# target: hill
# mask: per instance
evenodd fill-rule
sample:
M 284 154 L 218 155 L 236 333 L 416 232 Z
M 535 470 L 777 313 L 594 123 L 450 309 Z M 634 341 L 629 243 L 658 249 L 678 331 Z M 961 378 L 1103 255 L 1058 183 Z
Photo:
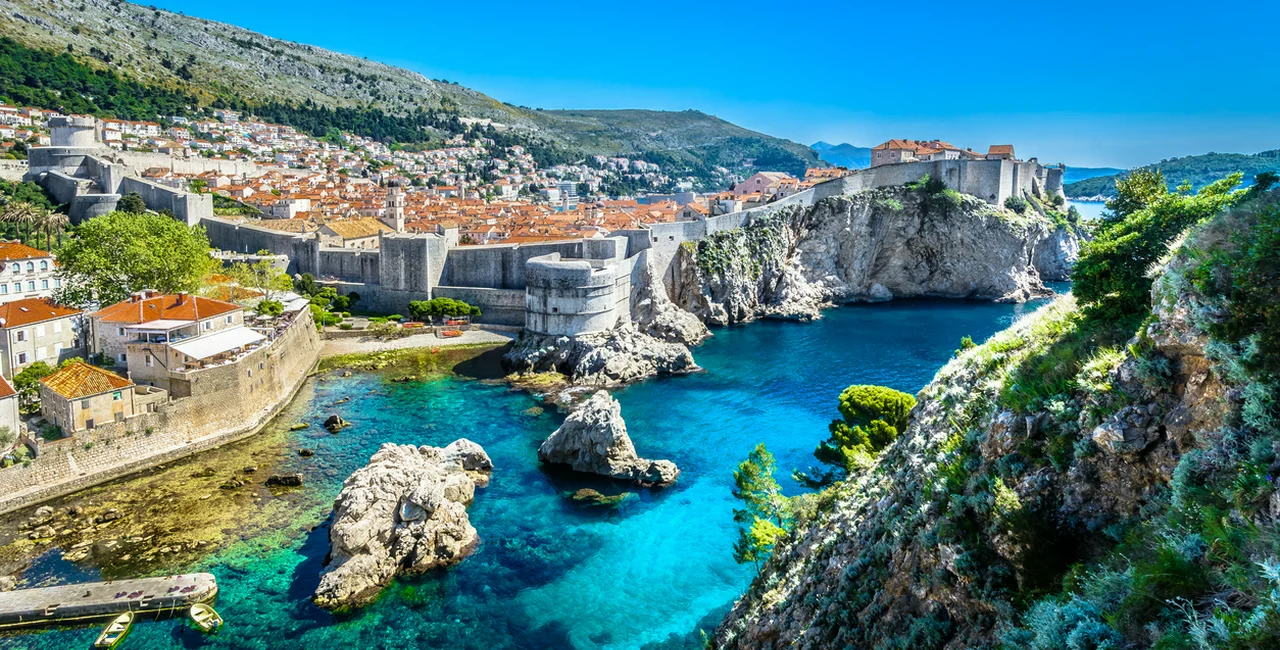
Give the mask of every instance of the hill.
M 866 147 L 860 147 L 845 143 L 834 145 L 822 141 L 818 141 L 809 147 L 817 152 L 820 159 L 835 166 L 841 166 L 852 169 L 869 168 L 871 160 L 871 149 Z
M 1168 159 L 1140 168 L 1162 171 L 1171 189 L 1185 182 L 1189 182 L 1195 191 L 1218 179 L 1235 172 L 1242 172 L 1247 183 L 1259 173 L 1269 171 L 1280 171 L 1280 150 L 1271 150 L 1253 154 L 1213 153 Z M 1066 184 L 1064 190 L 1069 198 L 1111 197 L 1115 195 L 1115 179 L 1119 173 L 1099 176 Z
M 723 166 L 743 176 L 772 164 L 784 171 L 802 174 L 805 166 L 820 164 L 815 155 L 802 145 L 751 131 L 696 111 L 540 111 L 508 104 L 453 82 L 429 79 L 419 73 L 307 45 L 277 39 L 234 26 L 116 0 L 85 0 L 76 3 L 29 0 L 0 0 L 0 32 L 28 48 L 67 54 L 98 71 L 111 71 L 149 92 L 188 95 L 196 105 L 253 109 L 276 121 L 312 131 L 378 122 L 384 127 L 366 136 L 404 142 L 407 129 L 416 133 L 411 142 L 448 136 L 463 126 L 458 120 L 489 119 L 509 127 L 521 137 L 545 141 L 566 151 L 549 159 L 570 159 L 592 154 L 625 154 L 645 159 L 679 161 L 706 183 L 712 183 L 714 166 Z M 409 124 L 394 124 L 397 119 L 417 115 Z
M 1067 166 L 1064 176 L 1064 183 L 1072 183 L 1092 178 L 1103 176 L 1113 176 L 1122 173 L 1127 170 L 1116 168 L 1102 167 L 1098 168 L 1084 167 L 1077 167 Z

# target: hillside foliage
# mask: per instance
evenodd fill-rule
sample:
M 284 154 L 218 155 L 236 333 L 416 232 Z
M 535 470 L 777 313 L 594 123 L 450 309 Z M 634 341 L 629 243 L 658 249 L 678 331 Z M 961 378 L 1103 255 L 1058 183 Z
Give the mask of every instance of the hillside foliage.
M 1064 192 L 1070 198 L 1113 197 L 1118 193 L 1116 184 L 1119 179 L 1139 171 L 1161 172 L 1166 180 L 1171 191 L 1184 184 L 1188 184 L 1194 192 L 1233 173 L 1241 173 L 1246 181 L 1261 173 L 1280 171 L 1280 150 L 1270 150 L 1255 154 L 1211 153 L 1168 159 L 1127 172 L 1090 178 L 1064 185 Z

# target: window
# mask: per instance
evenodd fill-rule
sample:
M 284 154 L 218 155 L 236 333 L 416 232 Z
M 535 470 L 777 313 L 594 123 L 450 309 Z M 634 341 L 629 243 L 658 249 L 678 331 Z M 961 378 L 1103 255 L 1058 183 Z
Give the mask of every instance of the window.
M 33 281 L 28 281 L 27 284 L 27 290 L 30 291 L 34 291 L 35 289 L 35 282 Z
M 47 271 L 48 269 L 48 261 L 41 261 L 40 264 L 40 270 L 43 271 Z
M 46 347 L 42 346 L 36 348 L 36 360 L 42 360 L 46 358 Z
M 21 282 L 16 282 L 13 284 L 14 292 L 17 293 L 21 293 L 22 289 L 22 285 Z
M 26 330 L 18 330 L 16 333 L 16 341 L 21 342 L 27 340 L 26 334 Z
M 46 279 L 41 281 L 42 286 L 40 287 L 43 289 L 48 289 L 49 287 L 49 281 Z
M 60 334 L 62 331 L 61 321 L 56 321 L 52 323 L 52 330 L 54 334 Z
M 125 331 L 123 327 L 118 327 L 117 330 L 117 335 L 119 336 L 123 336 L 125 335 Z
M 20 272 L 21 267 L 19 263 L 14 263 L 11 268 L 12 272 L 16 273 Z
M 148 367 L 153 367 L 153 358 L 150 354 L 146 354 L 145 357 L 145 365 Z
M 60 357 L 60 354 L 63 348 L 63 344 L 60 342 L 56 342 L 53 347 L 54 351 L 54 357 Z
M 26 265 L 26 271 L 28 272 L 32 272 L 36 269 L 33 262 L 27 262 Z
M 55 288 L 60 288 L 61 286 L 61 280 L 56 278 L 55 277 L 54 284 Z
M 90 408 L 90 400 L 86 399 L 82 399 L 80 403 L 82 409 L 86 409 Z
M 20 365 L 27 364 L 27 354 L 24 352 L 18 354 L 18 359 L 17 363 Z
M 119 363 L 125 363 L 126 361 L 126 355 L 125 353 L 121 353 L 119 354 L 118 355 L 118 359 L 117 359 Z
M 212 321 L 208 321 L 204 322 L 204 331 L 208 331 L 212 329 Z
M 226 324 L 232 324 L 233 320 L 233 316 L 231 315 L 227 315 L 225 319 Z
M 8 294 L 8 285 L 7 283 L 5 284 L 0 284 L 0 294 Z
M 113 392 L 112 397 L 113 401 L 121 401 L 122 399 L 122 392 L 120 391 L 115 391 L 117 392 Z
M 35 338 L 42 338 L 45 334 L 45 328 L 43 324 L 38 324 L 35 328 Z

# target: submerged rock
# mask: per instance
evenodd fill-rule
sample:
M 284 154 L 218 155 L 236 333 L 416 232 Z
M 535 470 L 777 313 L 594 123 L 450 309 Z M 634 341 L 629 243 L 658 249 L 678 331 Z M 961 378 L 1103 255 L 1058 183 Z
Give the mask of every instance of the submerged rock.
M 334 518 L 330 533 L 330 554 L 313 598 L 316 604 L 330 610 L 363 606 L 371 601 L 399 573 L 417 573 L 458 563 L 476 548 L 480 539 L 466 512 L 477 488 L 487 485 L 493 465 L 481 446 L 463 438 L 443 448 L 385 443 L 366 465 L 348 478 L 334 504 Z
M 332 414 L 327 417 L 324 423 L 324 428 L 331 432 L 336 433 L 349 424 L 340 416 L 336 414 Z
M 625 501 L 635 496 L 634 493 L 626 492 L 616 495 L 608 496 L 603 494 L 596 490 L 589 488 L 583 488 L 574 492 L 570 497 L 572 501 L 578 504 L 590 507 L 615 507 Z
M 266 482 L 268 486 L 291 487 L 298 487 L 303 485 L 303 476 L 299 473 L 294 473 L 290 474 L 274 474 L 269 477 Z
M 665 486 L 675 482 L 680 472 L 674 463 L 664 460 L 650 460 L 638 457 L 621 415 L 619 403 L 605 391 L 598 391 L 566 418 L 565 422 L 540 447 L 538 452 L 539 460 L 549 464 L 565 464 L 577 471 L 598 474 L 622 480 L 634 481 L 643 485 Z
M 503 356 L 503 365 L 511 372 L 520 374 L 558 372 L 568 377 L 572 384 L 602 386 L 626 383 L 662 374 L 679 374 L 699 370 L 688 347 L 681 343 L 671 343 L 640 332 L 630 323 L 610 331 L 570 337 L 524 333 Z

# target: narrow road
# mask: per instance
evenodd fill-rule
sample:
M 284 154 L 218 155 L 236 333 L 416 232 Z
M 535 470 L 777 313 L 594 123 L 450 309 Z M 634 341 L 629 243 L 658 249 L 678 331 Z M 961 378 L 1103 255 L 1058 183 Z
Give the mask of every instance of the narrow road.
M 448 339 L 439 338 L 432 334 L 419 334 L 395 339 L 349 338 L 324 340 L 320 354 L 324 358 L 346 354 L 367 353 L 396 349 L 444 347 L 460 345 L 483 344 L 502 345 L 515 338 L 516 332 L 495 331 L 475 329 L 463 332 L 462 336 Z

